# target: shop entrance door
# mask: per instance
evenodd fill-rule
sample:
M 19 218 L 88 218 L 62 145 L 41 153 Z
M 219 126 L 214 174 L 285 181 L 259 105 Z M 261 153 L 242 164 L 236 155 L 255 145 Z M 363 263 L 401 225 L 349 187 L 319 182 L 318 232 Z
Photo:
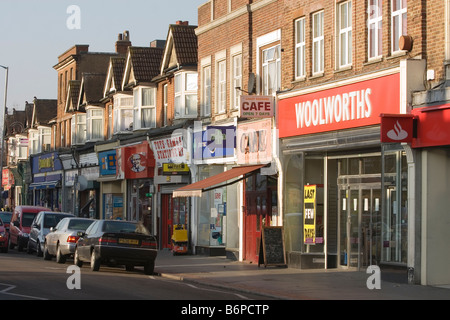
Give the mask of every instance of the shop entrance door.
M 381 257 L 381 183 L 375 183 L 373 184 L 353 184 L 339 185 L 339 232 L 340 266 L 359 269 L 366 268 L 370 265 L 378 264 Z
M 267 192 L 247 192 L 245 198 L 246 200 L 245 211 L 245 260 L 254 263 L 258 263 L 262 227 L 270 225 L 269 205 L 268 201 Z
M 162 224 L 161 237 L 161 247 L 170 249 L 172 248 L 171 243 L 172 234 L 173 230 L 173 201 L 172 194 L 161 194 L 162 217 L 162 221 L 161 226 Z

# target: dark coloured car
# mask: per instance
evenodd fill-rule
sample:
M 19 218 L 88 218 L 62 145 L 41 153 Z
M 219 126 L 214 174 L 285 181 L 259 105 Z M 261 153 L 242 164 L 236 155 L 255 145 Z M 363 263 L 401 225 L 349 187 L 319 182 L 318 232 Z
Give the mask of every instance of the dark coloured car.
M 5 253 L 8 252 L 8 233 L 6 230 L 5 225 L 2 220 L 1 218 L 0 221 L 0 251 Z
M 46 235 L 50 232 L 50 228 L 54 228 L 63 218 L 70 217 L 74 217 L 74 215 L 69 213 L 56 212 L 48 211 L 41 211 L 35 218 L 31 226 L 27 248 L 27 253 L 36 252 L 38 257 L 43 256 L 45 239 Z
M 75 250 L 74 259 L 77 266 L 81 267 L 84 262 L 90 262 L 90 266 L 93 271 L 98 271 L 101 264 L 116 265 L 116 266 L 125 265 L 127 271 L 133 270 L 134 266 L 144 266 L 144 272 L 147 274 L 153 274 L 157 252 L 157 242 L 156 237 L 150 234 L 143 224 L 129 221 L 111 220 L 95 220 L 89 227 L 85 233 L 81 233 Z

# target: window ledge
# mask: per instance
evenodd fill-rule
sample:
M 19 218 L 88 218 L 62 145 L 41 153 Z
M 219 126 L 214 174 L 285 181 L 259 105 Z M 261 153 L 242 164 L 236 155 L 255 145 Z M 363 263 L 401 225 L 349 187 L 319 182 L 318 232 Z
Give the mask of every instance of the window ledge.
M 338 73 L 347 71 L 352 70 L 353 66 L 352 68 L 352 65 L 347 66 L 341 67 L 339 69 L 335 70 L 334 69 L 334 73 Z
M 383 61 L 383 56 L 379 57 L 378 57 L 370 59 L 362 64 L 364 65 L 362 66 L 365 66 L 381 62 Z
M 325 74 L 324 72 L 320 72 L 322 73 L 318 73 L 314 74 L 310 77 L 309 78 L 310 80 L 323 77 Z

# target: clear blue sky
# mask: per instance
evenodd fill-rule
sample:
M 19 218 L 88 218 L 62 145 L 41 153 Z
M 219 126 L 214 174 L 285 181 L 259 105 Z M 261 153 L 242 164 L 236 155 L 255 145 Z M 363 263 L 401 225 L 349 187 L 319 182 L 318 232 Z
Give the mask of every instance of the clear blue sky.
M 58 63 L 57 57 L 75 44 L 90 44 L 89 52 L 114 52 L 118 34 L 126 30 L 130 30 L 130 39 L 133 46 L 148 46 L 153 39 L 166 39 L 169 24 L 174 23 L 178 20 L 188 21 L 192 25 L 196 25 L 198 8 L 209 0 L 106 0 L 0 0 L 0 65 L 9 66 L 9 77 L 7 101 L 8 109 L 23 110 L 26 101 L 32 102 L 34 96 L 43 99 L 56 99 L 57 83 L 57 76 L 53 66 Z M 80 10 L 80 29 L 69 29 L 67 25 L 68 20 L 73 24 L 74 12 L 66 13 L 70 5 L 77 5 Z M 4 106 L 5 70 L 0 67 L 0 107 Z

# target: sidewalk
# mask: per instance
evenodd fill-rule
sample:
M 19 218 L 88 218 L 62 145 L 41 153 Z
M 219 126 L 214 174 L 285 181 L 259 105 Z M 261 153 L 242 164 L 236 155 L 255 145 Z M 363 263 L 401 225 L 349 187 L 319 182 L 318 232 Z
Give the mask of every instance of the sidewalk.
M 194 255 L 185 255 L 173 256 L 169 250 L 160 250 L 156 261 L 155 272 L 164 277 L 193 283 L 209 285 L 215 287 L 233 289 L 243 293 L 254 293 L 275 299 L 302 300 L 450 300 L 450 286 L 445 288 L 416 285 L 408 285 L 405 281 L 385 280 L 381 271 L 381 289 L 368 289 L 366 283 L 370 275 L 360 271 L 316 270 L 302 270 L 293 268 L 267 267 L 235 261 L 222 257 L 214 257 Z

